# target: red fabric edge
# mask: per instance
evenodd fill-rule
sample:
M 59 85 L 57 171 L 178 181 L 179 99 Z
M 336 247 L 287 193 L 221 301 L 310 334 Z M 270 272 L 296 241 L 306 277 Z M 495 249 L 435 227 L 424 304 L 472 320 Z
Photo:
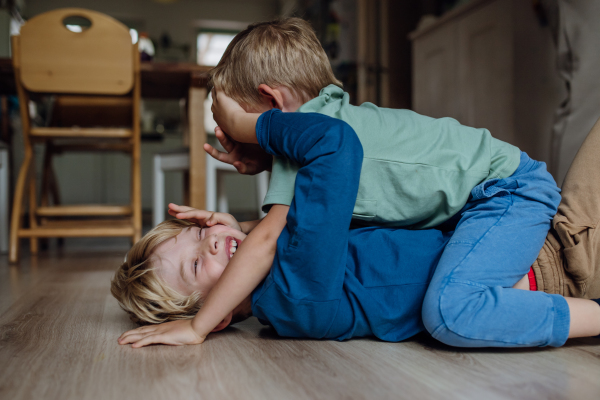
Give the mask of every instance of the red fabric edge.
M 528 277 L 531 291 L 537 291 L 537 285 L 533 268 L 530 268 L 530 270 L 528 273 Z

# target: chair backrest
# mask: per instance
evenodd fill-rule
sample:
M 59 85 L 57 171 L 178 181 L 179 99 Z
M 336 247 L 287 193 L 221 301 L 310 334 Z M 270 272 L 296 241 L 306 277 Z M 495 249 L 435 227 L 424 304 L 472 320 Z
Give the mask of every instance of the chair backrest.
M 129 30 L 125 25 L 106 15 L 93 11 L 75 8 L 65 8 L 44 13 L 34 17 L 23 25 L 19 36 L 15 38 L 18 44 L 14 50 L 19 54 L 13 54 L 15 67 L 20 69 L 21 82 L 26 89 L 33 92 L 48 93 L 67 93 L 121 95 L 130 92 L 134 83 L 134 69 L 139 63 L 135 62 L 134 57 L 140 57 L 134 51 Z M 90 21 L 91 25 L 80 32 L 74 32 L 65 27 L 65 19 L 70 17 L 82 17 Z

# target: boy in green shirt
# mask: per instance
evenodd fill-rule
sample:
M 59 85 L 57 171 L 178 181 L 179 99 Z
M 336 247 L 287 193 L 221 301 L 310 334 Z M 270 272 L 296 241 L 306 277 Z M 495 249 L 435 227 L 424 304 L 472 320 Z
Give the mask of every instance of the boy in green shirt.
M 520 152 L 516 147 L 493 138 L 487 130 L 467 127 L 450 118 L 436 119 L 420 115 L 412 111 L 380 108 L 368 103 L 358 106 L 349 105 L 349 96 L 338 86 L 331 84 L 320 91 L 319 96 L 303 104 L 297 111 L 305 113 L 315 112 L 343 120 L 353 128 L 362 143 L 364 155 L 358 195 L 353 214 L 353 220 L 375 225 L 419 229 L 434 227 L 454 216 L 464 206 L 473 187 L 484 181 L 495 178 L 508 178 L 519 166 Z M 265 209 L 274 204 L 291 204 L 294 192 L 294 182 L 298 167 L 288 160 L 276 157 L 273 164 L 269 190 L 264 202 Z

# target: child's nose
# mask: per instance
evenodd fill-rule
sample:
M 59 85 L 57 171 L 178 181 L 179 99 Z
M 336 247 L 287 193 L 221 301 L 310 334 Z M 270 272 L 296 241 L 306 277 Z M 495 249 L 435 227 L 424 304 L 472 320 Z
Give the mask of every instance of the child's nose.
M 215 255 L 218 253 L 219 247 L 219 243 L 218 239 L 216 235 L 210 235 L 207 239 L 207 249 L 211 254 Z

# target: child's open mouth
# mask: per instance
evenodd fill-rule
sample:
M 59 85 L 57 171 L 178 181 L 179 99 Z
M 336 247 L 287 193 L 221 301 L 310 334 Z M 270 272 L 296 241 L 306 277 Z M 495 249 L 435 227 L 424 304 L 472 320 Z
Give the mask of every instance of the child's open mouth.
M 228 236 L 226 239 L 226 247 L 228 258 L 229 259 L 231 259 L 236 251 L 238 246 L 241 241 L 241 240 Z

